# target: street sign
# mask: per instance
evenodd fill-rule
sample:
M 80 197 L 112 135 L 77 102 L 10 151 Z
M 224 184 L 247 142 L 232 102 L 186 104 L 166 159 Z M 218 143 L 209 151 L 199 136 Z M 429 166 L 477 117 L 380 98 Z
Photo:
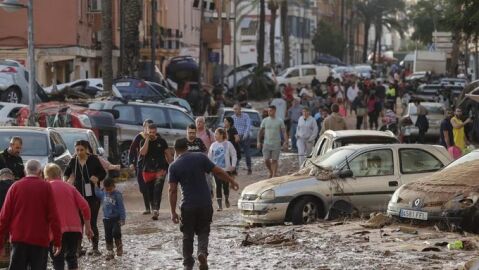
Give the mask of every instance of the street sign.
M 209 62 L 214 63 L 219 63 L 220 58 L 220 54 L 217 52 L 211 52 L 208 54 L 208 58 Z

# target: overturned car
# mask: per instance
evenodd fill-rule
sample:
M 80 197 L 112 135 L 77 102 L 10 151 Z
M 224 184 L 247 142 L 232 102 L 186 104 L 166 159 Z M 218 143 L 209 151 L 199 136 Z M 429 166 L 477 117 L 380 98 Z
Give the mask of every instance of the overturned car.
M 358 212 L 365 213 L 376 211 L 384 211 L 394 191 L 400 186 L 440 170 L 451 162 L 451 157 L 444 147 L 431 145 L 381 144 L 373 145 L 350 145 L 334 149 L 321 156 L 316 158 L 295 174 L 260 181 L 245 187 L 238 202 L 243 220 L 248 223 L 278 223 L 291 222 L 295 224 L 302 224 L 314 222 L 319 218 L 330 218 L 334 216 Z
M 477 179 L 479 175 L 479 150 L 475 150 L 450 164 L 442 170 L 429 176 L 420 179 L 420 180 L 408 183 L 400 187 L 393 195 L 388 205 L 388 214 L 403 219 L 423 221 L 440 221 L 450 225 L 454 224 L 458 226 L 462 229 L 476 233 L 479 232 L 479 183 Z

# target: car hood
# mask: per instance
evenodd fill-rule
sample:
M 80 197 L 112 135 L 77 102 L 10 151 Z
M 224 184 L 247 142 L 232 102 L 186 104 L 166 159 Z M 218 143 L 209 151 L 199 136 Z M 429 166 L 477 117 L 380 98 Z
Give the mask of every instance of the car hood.
M 401 187 L 398 194 L 400 198 L 398 202 L 409 204 L 418 199 L 422 200 L 423 207 L 437 207 L 454 208 L 462 205 L 469 206 L 476 203 L 479 198 L 479 183 L 477 179 L 479 175 L 479 160 L 474 160 L 437 172 L 418 181 L 409 183 Z

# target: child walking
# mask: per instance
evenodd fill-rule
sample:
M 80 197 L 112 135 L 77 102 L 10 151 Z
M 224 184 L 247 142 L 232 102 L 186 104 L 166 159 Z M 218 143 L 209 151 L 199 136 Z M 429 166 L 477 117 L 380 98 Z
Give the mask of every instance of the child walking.
M 218 128 L 215 132 L 215 139 L 216 141 L 212 143 L 209 149 L 208 156 L 213 163 L 217 166 L 223 169 L 228 172 L 231 176 L 235 170 L 235 166 L 237 161 L 237 154 L 235 148 L 232 143 L 227 140 L 228 138 L 226 132 L 223 128 Z M 225 205 L 228 209 L 230 205 L 229 200 L 229 184 L 215 177 L 216 187 L 216 194 L 218 205 L 218 211 L 223 210 L 222 203 L 223 192 L 225 196 Z
M 114 240 L 116 247 L 116 256 L 123 256 L 123 249 L 121 235 L 121 228 L 125 223 L 126 214 L 122 196 L 120 192 L 115 189 L 114 179 L 108 178 L 103 181 L 103 191 L 98 187 L 98 183 L 95 183 L 95 194 L 100 199 L 103 206 L 104 224 L 105 235 L 107 250 L 106 260 L 114 259 L 113 240 Z

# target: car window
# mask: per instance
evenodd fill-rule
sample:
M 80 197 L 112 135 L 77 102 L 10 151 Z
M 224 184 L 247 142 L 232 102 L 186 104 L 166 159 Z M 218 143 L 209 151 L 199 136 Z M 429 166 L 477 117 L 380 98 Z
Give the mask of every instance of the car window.
M 136 120 L 135 113 L 135 108 L 134 106 L 126 105 L 117 105 L 113 107 L 113 109 L 118 111 L 119 113 L 119 117 L 115 120 L 119 123 L 133 123 L 135 124 L 141 122 L 143 121 L 134 121 Z
M 354 177 L 366 177 L 379 176 L 394 175 L 394 169 L 393 154 L 390 149 L 381 149 L 367 152 L 359 155 L 349 162 L 349 165 Z
M 170 124 L 167 118 L 166 113 L 164 108 L 160 107 L 156 107 L 144 106 L 145 107 L 140 107 L 140 110 L 141 122 L 144 122 L 147 118 L 151 120 L 156 124 L 158 128 L 170 128 Z
M 286 77 L 286 78 L 299 77 L 299 69 L 294 69 L 290 71 Z
M 321 150 L 320 155 L 321 156 L 325 154 L 331 149 L 332 149 L 332 141 L 328 139 L 327 138 L 324 144 L 324 145 Z
M 326 139 L 327 138 L 323 138 L 320 142 L 319 148 L 317 152 L 317 156 L 318 156 L 320 155 L 324 145 L 325 145 Z
M 75 153 L 75 149 L 74 145 L 76 141 L 80 140 L 84 140 L 88 138 L 86 138 L 84 133 L 72 132 L 62 132 L 61 135 L 67 147 L 71 154 Z
M 303 68 L 302 71 L 303 76 L 315 76 L 316 74 L 316 69 L 314 68 Z
M 338 149 L 334 149 L 319 157 L 315 158 L 313 162 L 318 165 L 324 168 L 329 168 L 334 169 L 336 168 L 344 162 L 348 156 L 349 156 L 355 152 L 356 151 L 352 149 L 348 149 L 336 148 Z
M 400 149 L 399 153 L 401 168 L 401 173 L 406 174 L 419 173 L 430 172 L 437 171 L 443 167 L 443 163 L 430 153 L 424 150 L 420 149 Z
M 54 148 L 55 150 L 55 145 L 65 145 L 65 143 L 61 136 L 56 132 L 52 131 L 51 130 L 50 135 L 51 146 L 52 152 Z
M 90 145 L 91 143 L 92 148 L 94 152 L 94 154 L 98 154 L 98 149 L 99 147 L 98 142 L 94 136 L 96 136 L 90 133 L 88 134 Z
M 13 108 L 9 113 L 7 116 L 7 117 L 12 118 L 16 118 L 17 116 L 17 114 L 22 107 L 15 107 L 17 108 Z M 1 106 L 0 108 L 1 110 Z
M 37 133 L 33 133 L 13 131 L 2 131 L 0 134 L 0 149 L 5 149 L 8 147 L 10 139 L 14 136 L 18 136 L 22 138 L 23 144 L 21 155 L 24 156 L 48 156 L 48 138 L 46 134 Z
M 172 109 L 168 109 L 169 115 L 170 113 L 170 118 L 172 123 L 172 127 L 173 129 L 186 130 L 186 129 L 189 125 L 194 123 L 193 120 L 184 113 L 178 110 Z
M 98 103 L 90 103 L 89 106 L 90 109 L 98 110 L 102 110 L 105 106 L 105 104 L 100 102 Z

